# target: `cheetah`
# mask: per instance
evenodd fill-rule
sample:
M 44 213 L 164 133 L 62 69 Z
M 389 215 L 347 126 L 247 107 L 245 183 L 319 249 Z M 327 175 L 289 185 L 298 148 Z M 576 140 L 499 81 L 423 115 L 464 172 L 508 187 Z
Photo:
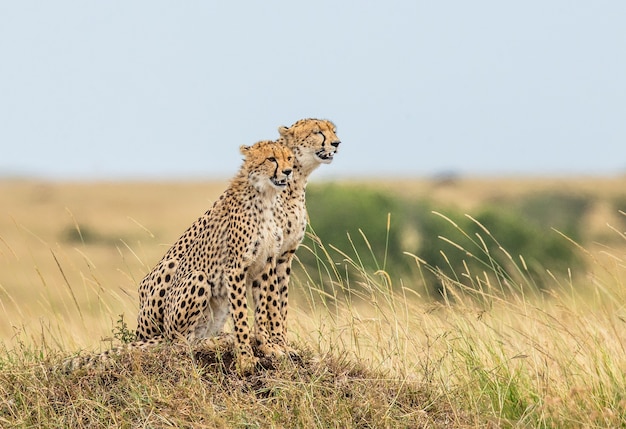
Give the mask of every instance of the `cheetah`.
M 269 257 L 278 253 L 283 241 L 282 230 L 277 227 L 275 209 L 281 192 L 293 177 L 294 155 L 287 146 L 271 141 L 262 141 L 250 146 L 241 146 L 240 151 L 245 156 L 243 165 L 226 190 L 208 211 L 191 226 L 168 251 L 154 269 L 144 277 L 139 286 L 140 308 L 137 321 L 136 342 L 131 344 L 131 348 L 142 348 L 164 342 L 197 344 L 221 332 L 229 314 L 232 318 L 238 369 L 243 372 L 250 372 L 258 362 L 251 349 L 246 294 L 248 287 L 256 287 L 251 280 L 260 275 Z
M 294 254 L 304 237 L 307 223 L 307 215 L 305 201 L 305 191 L 309 175 L 321 164 L 328 164 L 332 162 L 341 142 L 336 134 L 336 127 L 331 121 L 316 119 L 303 119 L 296 122 L 290 127 L 278 127 L 280 136 L 277 142 L 292 150 L 295 158 L 293 178 L 281 193 L 276 212 L 277 222 L 282 231 L 283 237 L 282 245 L 274 258 L 269 259 L 262 276 L 253 280 L 253 290 L 263 291 L 267 288 L 267 295 L 264 301 L 267 306 L 257 306 L 255 312 L 255 324 L 257 340 L 260 344 L 259 349 L 266 353 L 279 355 L 296 353 L 286 343 L 286 325 L 288 294 L 288 286 Z
M 277 200 L 274 209 L 274 215 L 280 231 L 284 237 L 283 244 L 275 255 L 270 255 L 261 274 L 256 277 L 251 285 L 255 307 L 255 335 L 260 353 L 267 356 L 281 356 L 286 352 L 295 353 L 285 342 L 288 293 L 288 285 L 293 257 L 305 234 L 307 219 L 305 203 L 305 190 L 309 175 L 322 163 L 331 163 L 340 143 L 336 133 L 336 126 L 331 121 L 315 119 L 304 119 L 296 122 L 290 127 L 279 127 L 280 138 L 275 142 L 289 148 L 295 155 L 293 178 L 287 184 Z M 206 221 L 212 211 L 209 210 L 188 228 L 178 240 L 168 251 L 157 266 L 143 279 L 139 287 L 140 307 L 136 335 L 138 340 L 147 339 L 162 335 L 164 331 L 165 298 L 179 267 L 179 262 L 189 250 L 190 246 L 196 241 L 200 233 L 210 227 Z M 221 323 L 214 323 L 212 334 L 218 334 L 222 329 L 226 318 L 220 318 Z

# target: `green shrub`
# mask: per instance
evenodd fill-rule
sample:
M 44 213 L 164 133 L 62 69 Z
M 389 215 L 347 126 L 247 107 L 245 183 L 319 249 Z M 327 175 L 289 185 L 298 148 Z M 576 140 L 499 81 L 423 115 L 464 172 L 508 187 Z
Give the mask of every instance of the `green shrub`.
M 575 240 L 580 240 L 580 223 L 581 219 L 588 211 L 591 207 L 593 203 L 592 199 L 586 197 L 568 193 L 550 192 L 531 195 L 523 198 L 516 204 L 512 207 L 517 209 L 522 217 L 539 227 L 544 227 L 553 228 L 565 234 L 569 237 Z
M 437 216 L 432 202 L 424 200 L 410 201 L 365 187 L 330 185 L 310 186 L 307 192 L 307 206 L 313 231 L 326 246 L 326 250 L 333 261 L 354 260 L 367 270 L 382 270 L 404 279 L 404 285 L 411 284 L 407 279 L 414 272 L 415 262 L 403 253 L 409 252 L 426 261 L 429 270 L 422 274 L 428 290 L 437 294 L 442 290 L 441 276 L 437 272 L 475 288 L 475 275 L 499 273 L 500 278 L 495 279 L 500 285 L 503 279 L 512 284 L 524 277 L 543 289 L 547 268 L 557 275 L 581 264 L 573 245 L 552 227 L 575 240 L 580 236 L 580 220 L 590 204 L 588 200 L 563 194 L 534 195 L 516 202 L 482 207 L 474 217 L 465 216 L 456 209 L 437 210 L 445 214 Z M 314 251 L 299 250 L 298 256 L 307 269 L 319 270 L 315 256 L 317 245 L 311 238 L 306 238 L 304 248 Z M 468 274 L 459 278 L 458 273 Z
M 456 213 L 446 212 L 446 218 L 435 216 L 425 219 L 421 224 L 423 240 L 416 254 L 431 266 L 445 275 L 471 287 L 476 287 L 478 283 L 477 277 L 482 278 L 487 274 L 494 283 L 502 286 L 505 282 L 509 288 L 521 283 L 534 284 L 540 289 L 545 288 L 546 268 L 556 275 L 563 275 L 568 268 L 575 268 L 582 263 L 573 246 L 566 238 L 546 226 L 540 227 L 510 209 L 487 207 L 473 218 Z M 437 291 L 441 291 L 442 285 L 435 276 L 427 276 L 434 284 Z
M 94 229 L 88 226 L 69 225 L 64 228 L 60 235 L 61 240 L 68 243 L 74 243 L 91 244 L 98 243 L 104 241 L 103 237 Z
M 616 227 L 622 230 L 626 229 L 626 196 L 615 197 L 611 202 L 611 206 L 614 211 L 617 215 L 618 223 Z
M 310 186 L 307 191 L 307 206 L 311 228 L 323 243 L 336 248 L 352 256 L 361 255 L 364 266 L 374 269 L 389 269 L 389 264 L 395 264 L 401 259 L 402 253 L 400 228 L 394 227 L 388 228 L 388 213 L 394 213 L 401 213 L 403 209 L 401 202 L 397 198 L 363 187 L 355 187 L 332 185 Z M 312 258 L 301 251 L 298 256 L 309 264 L 313 263 Z M 305 244 L 314 246 L 312 240 L 308 238 Z M 337 252 L 333 254 L 341 259 Z M 367 241 L 372 246 L 370 250 Z
M 75 225 L 69 225 L 62 229 L 59 234 L 59 239 L 63 242 L 71 244 L 117 246 L 122 242 L 131 240 L 133 236 L 116 233 L 103 234 L 91 226 L 74 224 Z

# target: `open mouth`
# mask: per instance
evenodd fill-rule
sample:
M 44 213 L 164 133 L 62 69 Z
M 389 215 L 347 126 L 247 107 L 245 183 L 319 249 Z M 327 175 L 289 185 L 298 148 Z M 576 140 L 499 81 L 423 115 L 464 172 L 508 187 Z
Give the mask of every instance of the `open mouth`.
M 318 151 L 317 153 L 316 151 L 316 156 L 323 161 L 330 162 L 333 160 L 334 153 L 326 153 L 323 151 Z
M 271 181 L 275 186 L 279 187 L 283 187 L 287 185 L 287 178 L 281 179 L 275 178 L 277 177 L 273 177 L 272 176 Z

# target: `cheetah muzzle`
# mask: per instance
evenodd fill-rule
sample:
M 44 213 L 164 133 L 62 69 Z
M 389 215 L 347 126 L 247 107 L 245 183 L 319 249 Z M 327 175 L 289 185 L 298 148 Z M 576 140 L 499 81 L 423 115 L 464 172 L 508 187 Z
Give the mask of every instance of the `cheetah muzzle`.
M 323 149 L 315 153 L 317 157 L 321 160 L 322 163 L 330 163 L 333 161 L 334 157 L 334 152 L 330 153 L 325 153 L 327 152 Z
M 284 188 L 287 184 L 289 177 L 290 176 L 288 176 L 281 179 L 274 177 L 271 178 L 271 181 L 273 185 L 279 188 Z

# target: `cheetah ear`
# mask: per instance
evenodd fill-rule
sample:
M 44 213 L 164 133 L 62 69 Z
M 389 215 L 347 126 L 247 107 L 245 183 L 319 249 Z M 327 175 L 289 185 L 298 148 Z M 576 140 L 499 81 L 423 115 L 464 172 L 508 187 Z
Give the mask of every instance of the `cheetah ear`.
M 239 149 L 241 154 L 246 156 L 252 146 L 241 145 Z
M 284 136 L 289 133 L 289 128 L 285 126 L 280 126 L 278 129 L 280 135 L 283 136 Z

